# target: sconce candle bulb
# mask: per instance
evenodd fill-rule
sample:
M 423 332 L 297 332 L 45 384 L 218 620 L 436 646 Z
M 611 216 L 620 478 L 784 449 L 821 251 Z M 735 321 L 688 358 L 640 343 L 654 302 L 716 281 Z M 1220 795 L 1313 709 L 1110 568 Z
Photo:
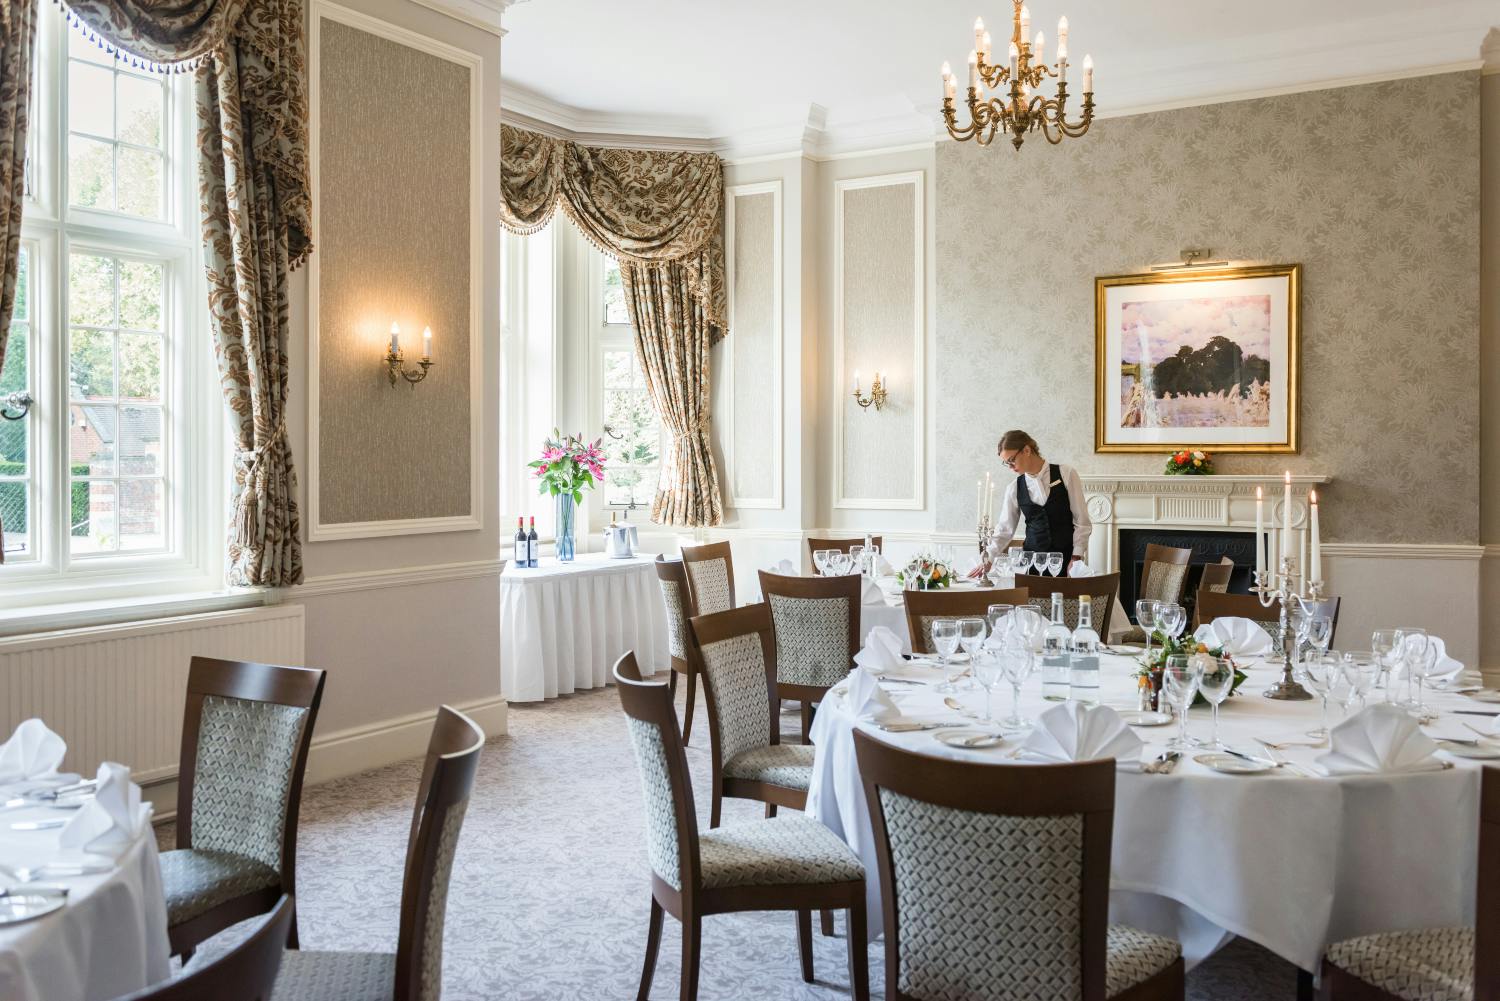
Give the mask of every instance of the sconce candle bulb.
M 431 357 L 432 333 L 430 326 L 423 328 L 423 359 L 430 361 Z
M 873 404 L 878 412 L 886 402 L 887 394 L 886 388 L 878 371 L 876 371 L 869 396 L 862 395 L 858 371 L 855 371 L 855 389 L 852 394 L 857 404 L 862 408 L 867 410 Z
M 388 379 L 393 388 L 397 385 L 398 376 L 414 388 L 415 384 L 425 379 L 433 363 L 430 358 L 431 346 L 431 327 L 423 327 L 423 357 L 418 363 L 419 368 L 413 372 L 404 368 L 404 354 L 400 348 L 399 339 L 400 332 L 398 323 L 392 322 L 389 348 L 383 360 L 387 373 Z

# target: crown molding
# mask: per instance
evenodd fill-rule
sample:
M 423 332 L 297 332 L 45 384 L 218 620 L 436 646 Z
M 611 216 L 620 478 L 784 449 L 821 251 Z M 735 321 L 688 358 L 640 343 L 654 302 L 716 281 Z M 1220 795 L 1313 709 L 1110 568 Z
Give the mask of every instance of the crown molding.
M 502 16 L 508 8 L 523 0 L 411 0 L 415 3 L 500 37 L 507 34 L 501 24 Z
M 1482 65 L 1482 74 L 1487 75 L 1500 73 L 1500 27 L 1494 27 L 1490 29 L 1480 47 L 1480 54 Z

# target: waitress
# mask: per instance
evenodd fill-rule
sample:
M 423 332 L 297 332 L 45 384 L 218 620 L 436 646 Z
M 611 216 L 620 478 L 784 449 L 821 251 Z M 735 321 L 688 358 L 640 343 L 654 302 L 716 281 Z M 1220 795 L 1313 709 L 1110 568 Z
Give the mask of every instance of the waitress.
M 1046 461 L 1035 440 L 1025 431 L 1013 430 L 1005 433 L 999 442 L 998 453 L 1003 465 L 1018 474 L 1008 486 L 1001 505 L 990 548 L 992 558 L 1009 546 L 1019 522 L 1025 522 L 1025 549 L 1034 552 L 1060 552 L 1064 554 L 1066 569 L 1086 557 L 1092 527 L 1080 478 L 1072 466 Z

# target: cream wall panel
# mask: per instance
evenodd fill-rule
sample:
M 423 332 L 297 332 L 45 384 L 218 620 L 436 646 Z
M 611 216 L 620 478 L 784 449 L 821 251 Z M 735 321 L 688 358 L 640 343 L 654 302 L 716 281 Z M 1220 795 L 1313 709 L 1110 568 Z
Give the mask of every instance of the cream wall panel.
M 1163 455 L 1093 455 L 1094 276 L 1138 271 L 1175 258 L 1182 247 L 1211 247 L 1215 257 L 1252 263 L 1299 262 L 1303 265 L 1301 455 L 1219 457 L 1216 464 L 1225 473 L 1295 472 L 1332 476 L 1323 510 L 1325 538 L 1350 542 L 1479 542 L 1479 73 L 1468 71 L 1097 121 L 1085 138 L 1021 151 L 945 142 L 937 148 L 937 374 L 943 405 L 935 414 L 939 455 L 937 526 L 946 531 L 972 527 L 975 472 L 998 469 L 993 446 L 1006 428 L 1025 427 L 1037 437 L 1046 456 L 1097 474 L 1160 472 Z
M 315 278 L 315 428 L 312 538 L 478 527 L 475 388 L 478 320 L 476 262 L 478 57 L 442 46 L 327 4 L 315 9 L 315 106 L 318 246 Z M 424 325 L 434 329 L 434 366 L 420 386 L 389 385 L 381 361 L 392 321 L 400 323 L 408 368 L 416 368 Z
M 781 507 L 782 420 L 781 365 L 781 184 L 777 182 L 729 188 L 728 234 L 731 299 L 730 336 L 722 342 L 729 348 L 728 384 L 731 449 L 728 458 L 732 507 Z
M 922 364 L 924 341 L 922 176 L 921 172 L 838 181 L 834 187 L 835 354 L 836 474 L 835 508 L 916 509 L 923 508 L 922 443 Z M 889 400 L 881 410 L 859 408 L 851 394 L 854 371 L 860 372 L 863 389 L 867 391 L 877 370 L 890 379 Z

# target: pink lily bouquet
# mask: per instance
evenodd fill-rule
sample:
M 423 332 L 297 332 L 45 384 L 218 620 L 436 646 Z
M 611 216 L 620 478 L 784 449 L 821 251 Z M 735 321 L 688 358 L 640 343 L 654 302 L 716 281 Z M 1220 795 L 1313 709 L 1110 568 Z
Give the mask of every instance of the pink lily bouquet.
M 528 464 L 539 481 L 539 493 L 553 496 L 570 495 L 576 503 L 582 503 L 584 487 L 591 489 L 603 480 L 605 457 L 601 449 L 602 438 L 588 444 L 578 435 L 563 435 L 555 428 L 553 435 L 545 440 L 541 458 Z

